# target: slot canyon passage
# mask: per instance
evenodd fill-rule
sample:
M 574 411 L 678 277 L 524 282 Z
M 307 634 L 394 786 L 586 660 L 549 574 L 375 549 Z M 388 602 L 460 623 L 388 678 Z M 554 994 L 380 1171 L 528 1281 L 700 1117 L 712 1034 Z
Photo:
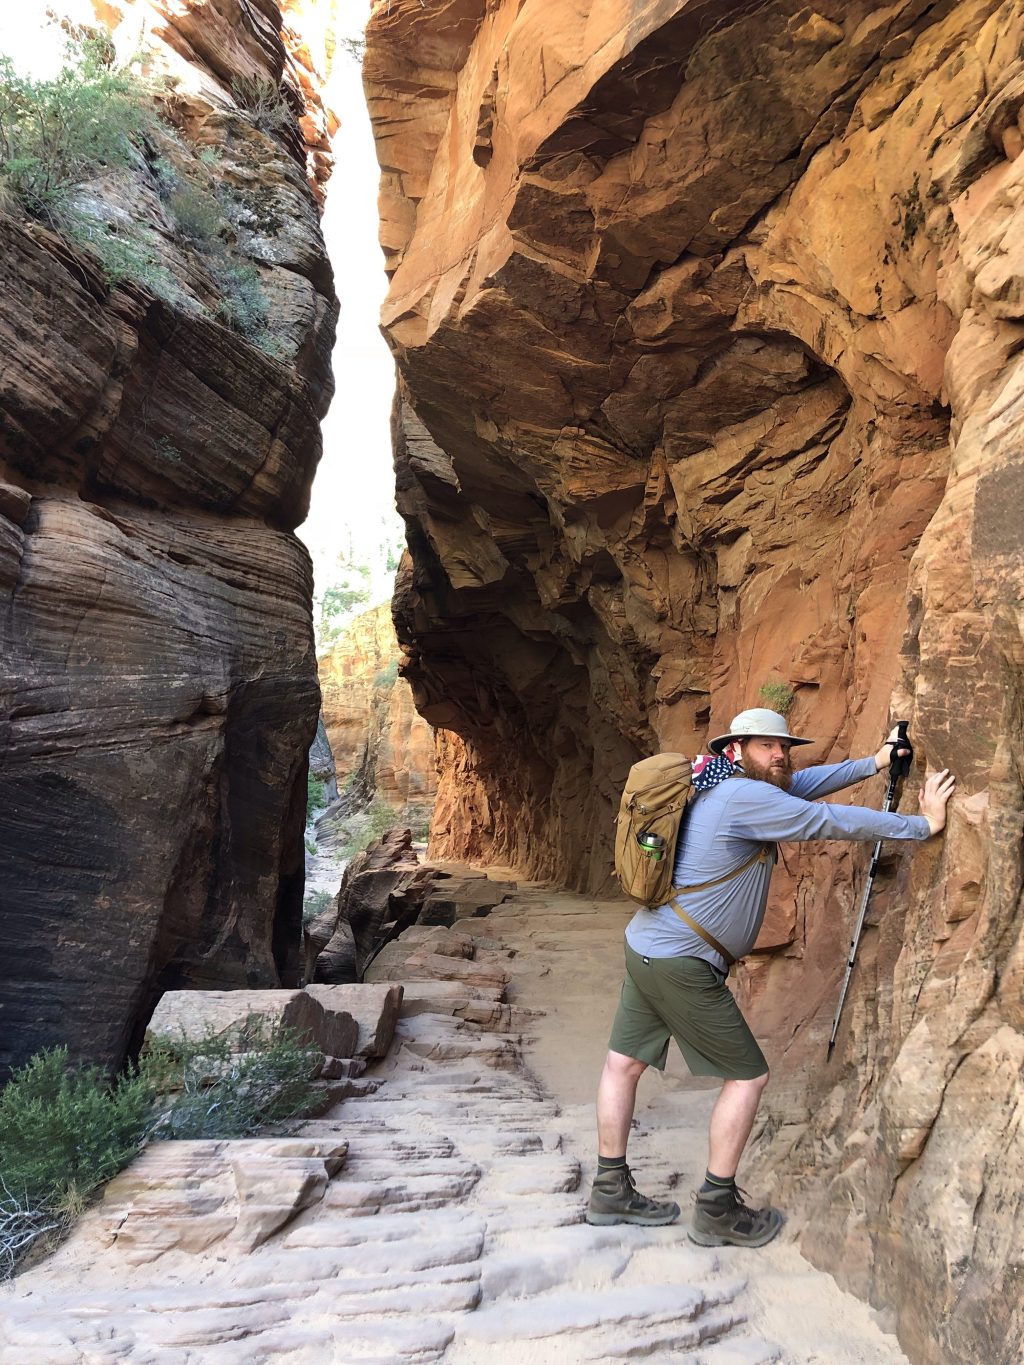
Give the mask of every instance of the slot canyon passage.
M 170 73 L 163 126 L 127 168 L 90 180 L 78 197 L 108 235 L 133 231 L 136 268 L 111 270 L 94 247 L 2 202 L 0 360 L 0 785 L 0 1061 L 6 1072 L 49 1045 L 114 1072 L 171 1000 L 272 995 L 313 1022 L 333 1107 L 287 1131 L 241 1142 L 154 1143 L 110 1185 L 64 1246 L 0 1291 L 0 1355 L 5 1362 L 504 1361 L 881 1362 L 1015 1364 L 1024 1357 L 1024 908 L 1021 901 L 1024 428 L 1024 1 L 377 0 L 369 13 L 363 75 L 381 170 L 380 234 L 390 284 L 381 322 L 398 370 L 393 426 L 397 497 L 409 541 L 392 603 L 404 678 L 436 741 L 437 791 L 425 863 L 395 834 L 369 852 L 359 919 L 341 893 L 332 921 L 366 978 L 352 985 L 306 973 L 302 789 L 319 707 L 309 559 L 299 540 L 329 401 L 337 280 L 366 263 L 327 260 L 317 214 L 325 195 L 346 193 L 321 84 L 335 48 L 331 4 L 296 0 L 95 0 L 94 22 L 144 43 L 155 69 Z M 946 834 L 914 849 L 887 843 L 834 1058 L 824 1058 L 868 849 L 826 842 L 787 846 L 758 946 L 731 979 L 774 1072 L 740 1182 L 786 1209 L 787 1229 L 764 1251 L 700 1251 L 673 1227 L 590 1229 L 580 1222 L 593 1163 L 591 1099 L 617 992 L 627 908 L 610 883 L 613 813 L 630 763 L 660 749 L 696 752 L 767 684 L 792 690 L 791 728 L 816 739 L 810 763 L 873 753 L 897 715 L 910 718 L 920 770 L 949 766 L 959 781 Z M 645 1188 L 686 1195 L 703 1170 L 708 1091 L 674 1060 L 665 1081 L 645 1080 L 631 1154 Z M 232 210 L 205 256 L 170 220 L 167 166 Z M 271 121 L 239 99 L 240 79 L 270 83 L 289 113 Z M 257 278 L 264 304 L 258 326 L 232 308 L 228 284 Z M 367 965 L 370 938 L 389 922 L 405 929 Z M 881 778 L 839 798 L 879 806 Z

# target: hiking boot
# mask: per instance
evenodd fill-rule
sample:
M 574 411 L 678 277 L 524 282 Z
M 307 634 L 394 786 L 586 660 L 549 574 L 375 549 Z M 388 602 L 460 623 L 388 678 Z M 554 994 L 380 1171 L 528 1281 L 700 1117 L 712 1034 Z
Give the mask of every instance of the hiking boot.
M 734 1246 L 760 1247 L 772 1240 L 783 1226 L 784 1218 L 780 1211 L 770 1206 L 758 1209 L 750 1208 L 743 1200 L 744 1192 L 735 1187 L 695 1195 L 695 1208 L 687 1236 L 693 1242 L 703 1247 Z
M 602 1226 L 624 1223 L 632 1223 L 648 1226 L 658 1226 L 670 1223 L 679 1216 L 680 1208 L 675 1202 L 659 1202 L 648 1198 L 638 1192 L 629 1168 L 624 1166 L 598 1172 L 593 1183 L 586 1219 L 588 1224 Z

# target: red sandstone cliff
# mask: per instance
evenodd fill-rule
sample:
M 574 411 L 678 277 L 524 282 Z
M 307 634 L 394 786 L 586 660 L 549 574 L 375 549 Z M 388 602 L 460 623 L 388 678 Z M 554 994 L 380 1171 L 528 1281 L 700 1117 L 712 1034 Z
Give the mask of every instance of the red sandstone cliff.
M 761 1155 L 809 1223 L 802 1245 L 850 1287 L 895 1311 L 901 1338 L 915 1361 L 1015 1360 L 1022 1341 L 1024 972 L 1021 900 L 1022 698 L 1021 227 L 1024 6 L 1018 0 L 923 3 L 590 3 L 391 0 L 373 7 L 365 76 L 382 169 L 381 235 L 392 280 L 382 319 L 401 372 L 396 435 L 399 499 L 415 561 L 396 598 L 396 620 L 421 714 L 449 733 L 434 843 L 449 856 L 482 855 L 583 888 L 606 884 L 613 804 L 629 761 L 656 747 L 694 750 L 774 676 L 796 688 L 793 726 L 820 739 L 811 761 L 874 751 L 892 715 L 908 715 L 926 761 L 953 767 L 960 783 L 946 839 L 891 859 L 873 911 L 835 1061 L 823 1058 L 864 850 L 815 848 L 788 853 L 760 948 L 739 978 L 778 1077 Z
M 323 109 L 274 0 L 116 4 L 97 1 L 96 12 L 126 53 L 143 37 L 148 77 L 173 76 L 156 99 L 162 113 L 131 166 L 96 177 L 77 193 L 94 241 L 117 244 L 130 265 L 114 272 L 99 255 L 13 210 L 0 214 L 0 369 L 3 379 L 0 437 L 0 897 L 0 1068 L 60 1042 L 81 1057 L 115 1067 L 143 1026 L 158 992 L 171 987 L 275 986 L 296 979 L 302 905 L 306 754 L 316 726 L 318 694 L 311 622 L 310 560 L 291 530 L 303 519 L 320 448 L 319 423 L 331 396 L 330 355 L 337 307 L 311 183 L 326 177 Z
M 417 827 L 428 820 L 436 791 L 435 741 L 431 726 L 416 713 L 409 684 L 398 676 L 400 653 L 388 603 L 357 616 L 318 661 L 324 722 L 336 766 L 339 785 L 355 784 L 363 801 L 375 794 L 396 812 L 396 821 L 406 821 Z

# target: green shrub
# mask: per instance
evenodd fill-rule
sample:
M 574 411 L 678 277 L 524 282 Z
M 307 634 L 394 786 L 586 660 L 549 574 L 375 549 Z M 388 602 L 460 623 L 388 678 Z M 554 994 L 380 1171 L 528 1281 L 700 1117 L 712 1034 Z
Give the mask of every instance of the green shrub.
M 293 1030 L 269 1026 L 257 1016 L 249 1016 L 233 1039 L 217 1036 L 211 1029 L 200 1039 L 158 1040 L 143 1053 L 142 1071 L 160 1075 L 164 1086 L 172 1084 L 179 1093 L 155 1130 L 160 1138 L 234 1138 L 250 1136 L 266 1125 L 296 1118 L 308 1112 L 317 1090 L 312 1081 L 322 1058 L 319 1049 L 299 1041 Z
M 320 890 L 309 893 L 304 899 L 302 922 L 305 926 L 320 915 L 335 898 L 329 891 Z
M 758 694 L 759 698 L 766 707 L 784 716 L 789 712 L 795 699 L 794 689 L 785 682 L 773 681 L 762 684 Z
M 373 679 L 373 687 L 377 690 L 385 690 L 389 691 L 393 688 L 398 676 L 398 660 L 392 660 L 381 670 L 376 673 Z
M 214 274 L 222 295 L 218 311 L 223 320 L 235 331 L 258 343 L 264 336 L 269 320 L 269 309 L 262 288 L 258 271 L 251 264 L 226 260 L 215 267 Z
M 105 223 L 71 205 L 64 205 L 57 212 L 57 225 L 68 240 L 88 251 L 97 258 L 106 281 L 113 286 L 129 279 L 137 281 L 170 303 L 180 303 L 183 297 L 182 292 L 170 271 L 156 261 L 152 253 L 139 242 L 115 232 Z
M 338 47 L 350 58 L 361 65 L 365 56 L 365 39 L 358 37 L 343 37 L 338 40 Z
M 99 1068 L 69 1064 L 66 1048 L 41 1052 L 14 1074 L 0 1096 L 0 1280 L 10 1277 L 35 1248 L 50 1248 L 65 1235 L 94 1192 L 129 1162 L 150 1134 L 162 1137 L 247 1137 L 264 1125 L 289 1119 L 308 1111 L 317 1092 L 312 1080 L 320 1059 L 319 1050 L 299 1041 L 290 1030 L 269 1027 L 251 1015 L 234 1039 L 246 1051 L 232 1052 L 232 1043 L 209 1032 L 202 1039 L 154 1040 L 143 1052 L 138 1066 L 111 1087 Z
M 66 1047 L 39 1053 L 14 1074 L 0 1096 L 0 1279 L 10 1274 L 41 1237 L 56 1240 L 63 1235 L 95 1190 L 124 1166 L 139 1149 L 152 1118 L 154 1092 L 148 1077 L 136 1071 L 111 1088 L 98 1068 L 69 1065 Z
M 255 126 L 268 133 L 278 132 L 294 121 L 294 116 L 278 84 L 267 76 L 237 77 L 232 81 L 232 89 L 237 105 Z
M 171 189 L 166 196 L 167 208 L 175 220 L 180 235 L 201 250 L 210 248 L 220 244 L 219 234 L 224 226 L 224 215 L 220 204 L 215 196 L 193 185 L 184 184 L 179 188 Z
M 369 830 L 370 838 L 368 842 L 380 837 L 386 833 L 399 821 L 395 810 L 382 799 L 375 797 L 369 809 Z
M 112 43 L 80 31 L 67 43 L 64 67 L 56 77 L 42 81 L 18 75 L 10 58 L 0 56 L 0 204 L 13 203 L 62 232 L 71 241 L 96 255 L 109 285 L 133 279 L 174 305 L 198 313 L 206 310 L 181 289 L 172 275 L 133 234 L 115 230 L 76 204 L 74 190 L 104 173 L 142 165 L 140 146 L 147 140 L 165 144 L 172 133 L 158 122 L 153 96 L 158 91 L 123 66 L 114 65 Z M 174 220 L 181 240 L 214 259 L 209 264 L 221 296 L 218 314 L 227 325 L 281 361 L 289 358 L 290 350 L 268 332 L 269 310 L 256 268 L 248 261 L 231 260 L 220 234 L 225 230 L 225 210 L 214 192 L 192 180 L 164 156 L 152 160 L 156 191 Z M 255 78 L 237 82 L 236 97 L 255 123 L 273 130 L 294 117 L 274 81 Z M 203 162 L 216 159 L 212 148 L 198 153 Z
M 156 118 L 146 106 L 147 89 L 127 68 L 112 65 L 109 43 L 88 37 L 67 43 L 65 64 L 55 78 L 42 80 L 18 76 L 10 57 L 0 57 L 0 181 L 31 215 L 50 220 L 71 190 L 103 172 L 137 162 L 136 147 Z
M 310 772 L 307 776 L 307 820 L 318 811 L 324 809 L 327 804 L 326 784 Z
M 380 838 L 400 821 L 394 809 L 380 797 L 375 796 L 366 810 L 353 818 L 349 824 L 349 836 L 341 850 L 341 856 L 345 861 L 350 860 L 365 849 L 375 840 Z
M 159 455 L 163 460 L 170 464 L 180 464 L 183 458 L 181 450 L 166 436 L 162 436 L 156 443 L 156 448 Z
M 9 1190 L 58 1210 L 67 1199 L 84 1198 L 122 1166 L 138 1148 L 149 1119 L 153 1095 L 147 1080 L 136 1071 L 111 1088 L 98 1068 L 69 1065 L 66 1047 L 39 1053 L 15 1074 L 0 1096 L 0 1171 Z

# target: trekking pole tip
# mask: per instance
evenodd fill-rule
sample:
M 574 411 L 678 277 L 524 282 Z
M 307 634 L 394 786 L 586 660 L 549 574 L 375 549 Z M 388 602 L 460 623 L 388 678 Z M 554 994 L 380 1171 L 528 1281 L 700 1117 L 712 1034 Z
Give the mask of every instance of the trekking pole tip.
M 835 1039 L 830 1039 L 827 1046 L 827 1052 L 826 1061 L 829 1062 L 832 1057 L 835 1045 Z

